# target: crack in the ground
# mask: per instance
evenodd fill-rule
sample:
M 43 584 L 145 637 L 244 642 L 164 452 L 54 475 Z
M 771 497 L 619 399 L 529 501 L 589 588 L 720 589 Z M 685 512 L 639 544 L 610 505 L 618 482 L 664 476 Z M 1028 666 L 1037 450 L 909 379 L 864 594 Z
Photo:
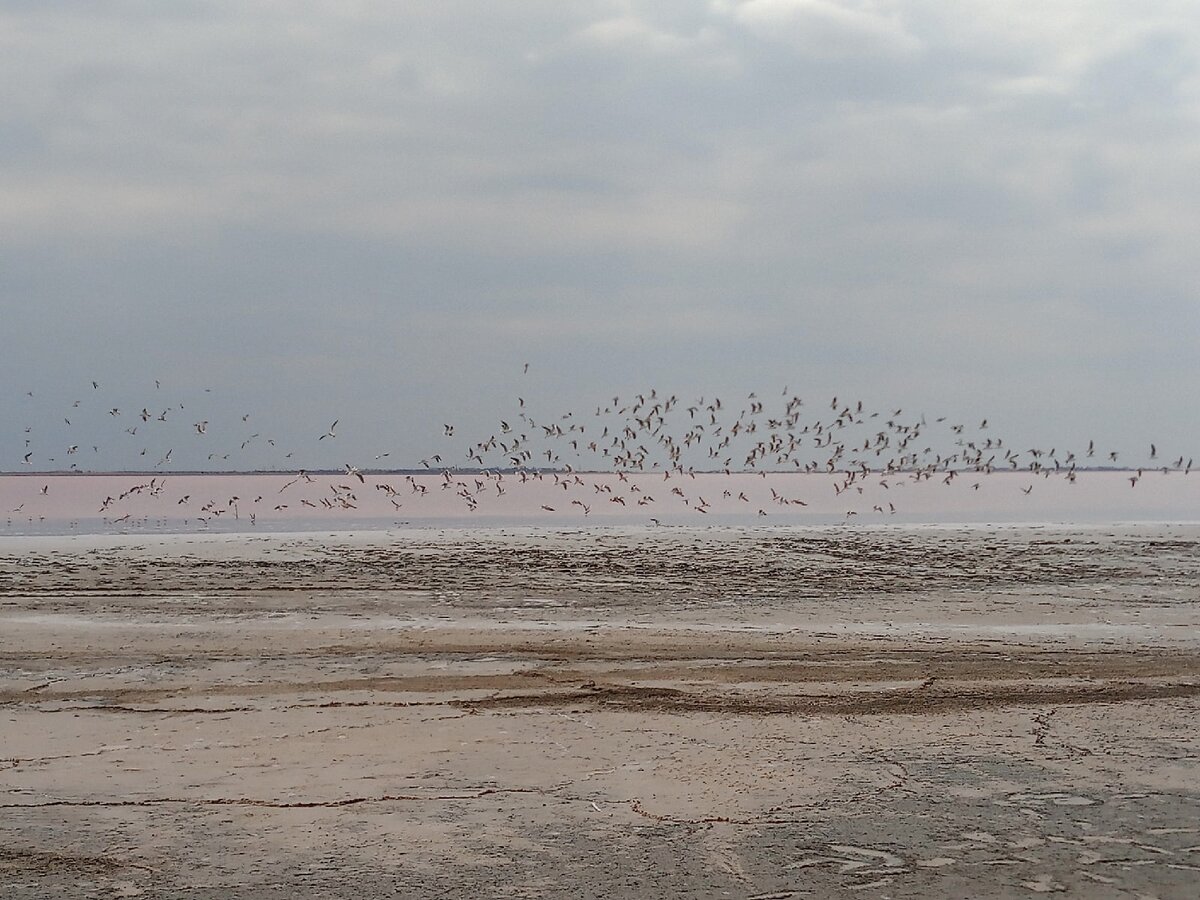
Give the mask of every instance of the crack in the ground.
M 65 713 L 92 712 L 175 715 L 192 714 L 225 714 L 243 712 L 260 712 L 302 709 L 326 709 L 367 707 L 386 708 L 398 708 L 457 705 L 450 701 L 332 701 L 316 703 L 301 703 L 278 706 L 180 707 L 147 706 L 143 707 L 118 704 L 106 704 L 68 705 L 48 708 L 42 705 L 48 701 L 44 698 L 35 702 L 38 713 Z M 31 703 L 22 704 L 0 702 L 0 706 L 35 705 Z
M 515 794 L 541 795 L 565 802 L 586 803 L 598 812 L 603 812 L 594 798 L 561 793 L 562 788 L 506 787 L 483 788 L 472 792 L 425 794 L 384 794 L 349 797 L 332 800 L 308 800 L 286 801 L 239 797 L 223 798 L 186 798 L 162 797 L 121 800 L 45 800 L 26 803 L 0 803 L 0 809 L 88 808 L 118 808 L 168 806 L 172 805 L 229 806 L 276 809 L 334 809 L 368 804 L 402 802 L 447 802 L 476 800 L 492 796 Z M 743 826 L 756 826 L 776 824 L 794 824 L 797 819 L 775 815 L 784 807 L 773 808 L 760 815 L 738 817 L 723 815 L 688 817 L 657 813 L 646 808 L 639 797 L 619 800 L 601 800 L 606 806 L 624 806 L 640 817 L 667 825 L 694 826 L 719 824 Z
M 561 799 L 583 799 L 561 797 L 555 789 L 507 787 L 495 787 L 469 792 L 434 794 L 388 794 L 357 796 L 330 800 L 307 800 L 287 801 L 240 797 L 226 798 L 187 798 L 163 797 L 121 800 L 46 800 L 27 803 L 0 803 L 0 809 L 25 809 L 59 807 L 145 807 L 169 805 L 236 806 L 280 809 L 339 808 L 372 803 L 402 802 L 406 801 L 427 802 L 470 800 L 501 794 L 540 794 Z
M 752 826 L 775 824 L 795 824 L 795 818 L 776 818 L 771 815 L 772 810 L 761 816 L 738 818 L 727 816 L 706 816 L 693 818 L 654 813 L 646 809 L 639 798 L 632 798 L 625 801 L 618 801 L 629 806 L 632 811 L 641 817 L 665 824 L 689 826 L 721 824 Z
M 1054 734 L 1051 719 L 1058 711 L 1057 707 L 1052 709 L 1034 714 L 1032 718 L 1034 723 L 1032 731 L 1034 738 L 1034 746 L 1049 750 L 1048 741 L 1052 740 L 1057 745 L 1064 751 L 1068 757 L 1077 758 L 1093 755 L 1093 750 L 1073 744 Z

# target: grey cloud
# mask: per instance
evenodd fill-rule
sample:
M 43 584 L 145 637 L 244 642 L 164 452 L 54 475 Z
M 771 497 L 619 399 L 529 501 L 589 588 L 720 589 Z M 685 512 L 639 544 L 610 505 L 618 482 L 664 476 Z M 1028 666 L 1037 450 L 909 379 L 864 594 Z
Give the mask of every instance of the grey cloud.
M 566 404 L 655 378 L 709 390 L 773 380 L 920 394 L 954 406 L 1002 404 L 1011 414 L 1049 384 L 1089 385 L 1092 406 L 1200 373 L 1185 349 L 1200 333 L 1194 299 L 1197 132 L 1193 59 L 1200 18 L 1171 3 L 1142 15 L 1119 4 L 966 4 L 757 0 L 751 3 L 307 4 L 1 4 L 0 70 L 0 305 L 0 370 L 10 384 L 86 378 L 89 370 L 167 366 L 197 383 L 217 370 L 227 386 L 272 383 L 280 409 L 345 408 L 348 420 L 371 421 L 367 382 L 395 399 L 398 417 L 445 406 L 483 423 L 509 385 L 487 373 L 528 357 L 550 369 Z M 1069 396 L 1032 417 L 1068 419 Z M 62 357 L 61 375 L 39 362 Z

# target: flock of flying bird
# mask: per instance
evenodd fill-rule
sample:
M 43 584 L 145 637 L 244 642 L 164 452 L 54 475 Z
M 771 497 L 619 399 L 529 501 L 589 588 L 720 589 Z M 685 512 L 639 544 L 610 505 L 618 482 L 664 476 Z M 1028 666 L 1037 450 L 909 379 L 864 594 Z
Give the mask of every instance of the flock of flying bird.
M 443 422 L 439 439 L 447 448 L 420 460 L 421 469 L 389 469 L 391 452 L 377 454 L 371 467 L 345 463 L 332 481 L 293 466 L 294 451 L 275 450 L 276 441 L 255 431 L 249 413 L 241 415 L 237 440 L 207 453 L 207 470 L 232 472 L 249 447 L 266 447 L 275 456 L 274 471 L 293 472 L 274 497 L 249 500 L 234 496 L 195 504 L 194 518 L 203 524 L 227 513 L 237 519 L 246 503 L 252 525 L 260 509 L 358 510 L 362 489 L 381 494 L 396 514 L 411 515 L 432 492 L 452 491 L 465 513 L 475 513 L 506 495 L 513 484 L 553 487 L 553 497 L 539 507 L 545 513 L 573 512 L 588 516 L 601 503 L 610 512 L 642 513 L 657 525 L 657 510 L 685 510 L 703 515 L 732 503 L 765 518 L 772 504 L 794 509 L 808 504 L 770 486 L 770 498 L 730 479 L 722 485 L 719 505 L 706 499 L 694 483 L 697 474 L 721 475 L 782 473 L 821 474 L 837 495 L 861 496 L 865 485 L 887 489 L 901 480 L 951 482 L 967 478 L 978 491 L 981 476 L 996 472 L 1024 472 L 1022 492 L 1031 493 L 1038 478 L 1060 477 L 1074 483 L 1079 469 L 1120 466 L 1118 451 L 1097 449 L 1094 440 L 1078 452 L 1056 448 L 1013 448 L 991 429 L 986 418 L 973 425 L 892 410 L 870 410 L 861 401 L 840 399 L 810 403 L 786 389 L 772 400 L 752 393 L 735 405 L 714 396 L 687 401 L 652 389 L 624 398 L 614 396 L 587 415 L 571 411 L 535 418 L 520 396 L 511 414 L 498 419 L 488 435 L 463 447 L 461 458 L 451 452 L 460 430 Z M 172 438 L 215 443 L 213 420 L 196 416 L 184 402 L 161 403 L 161 381 L 154 381 L 154 402 L 128 409 L 111 405 L 95 380 L 63 413 L 64 429 L 84 411 L 121 422 L 127 441 L 170 425 Z M 173 447 L 150 453 L 150 447 L 166 445 L 158 434 L 137 452 L 145 476 L 117 495 L 104 497 L 96 514 L 115 524 L 128 522 L 132 514 L 116 515 L 129 497 L 153 497 L 187 507 L 193 498 L 168 492 L 168 473 L 178 470 Z M 27 424 L 21 465 L 40 472 L 85 471 L 88 452 L 100 460 L 100 446 L 87 440 L 67 441 L 53 451 L 40 452 L 38 432 Z M 1151 442 L 1141 467 L 1125 471 L 1132 488 L 1148 471 L 1191 473 L 1193 460 L 1182 455 L 1165 459 Z M 338 419 L 312 441 L 338 443 Z M 891 516 L 897 508 L 891 500 L 872 504 L 872 512 Z M 23 503 L 8 514 L 35 514 Z M 794 483 L 810 490 L 814 481 Z M 49 482 L 38 494 L 48 496 Z

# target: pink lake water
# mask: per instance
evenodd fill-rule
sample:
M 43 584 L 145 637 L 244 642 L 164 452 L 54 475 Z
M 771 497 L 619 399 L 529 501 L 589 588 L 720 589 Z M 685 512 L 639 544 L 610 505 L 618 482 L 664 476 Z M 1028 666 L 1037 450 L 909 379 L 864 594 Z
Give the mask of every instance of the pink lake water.
M 916 479 L 911 473 L 868 476 L 847 486 L 845 474 L 787 473 L 698 473 L 694 475 L 587 473 L 525 475 L 509 473 L 364 473 L 361 480 L 353 475 L 239 474 L 0 474 L 0 534 L 286 530 L 290 531 L 407 526 L 456 527 L 517 525 L 678 524 L 876 524 L 1184 522 L 1200 521 L 1200 473 L 1146 471 L 1131 485 L 1132 471 L 1079 472 L 1074 483 L 1061 476 L 1011 472 Z

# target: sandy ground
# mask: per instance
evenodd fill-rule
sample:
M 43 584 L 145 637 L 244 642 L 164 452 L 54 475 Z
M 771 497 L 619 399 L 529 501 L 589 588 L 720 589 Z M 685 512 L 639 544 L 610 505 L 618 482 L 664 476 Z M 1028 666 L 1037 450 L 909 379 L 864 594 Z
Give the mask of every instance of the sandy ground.
M 1196 897 L 1200 858 L 1200 526 L 1115 526 L 1110 528 L 618 529 L 0 539 L 0 897 L 738 897 L 1017 897 L 1059 892 L 1082 897 Z

